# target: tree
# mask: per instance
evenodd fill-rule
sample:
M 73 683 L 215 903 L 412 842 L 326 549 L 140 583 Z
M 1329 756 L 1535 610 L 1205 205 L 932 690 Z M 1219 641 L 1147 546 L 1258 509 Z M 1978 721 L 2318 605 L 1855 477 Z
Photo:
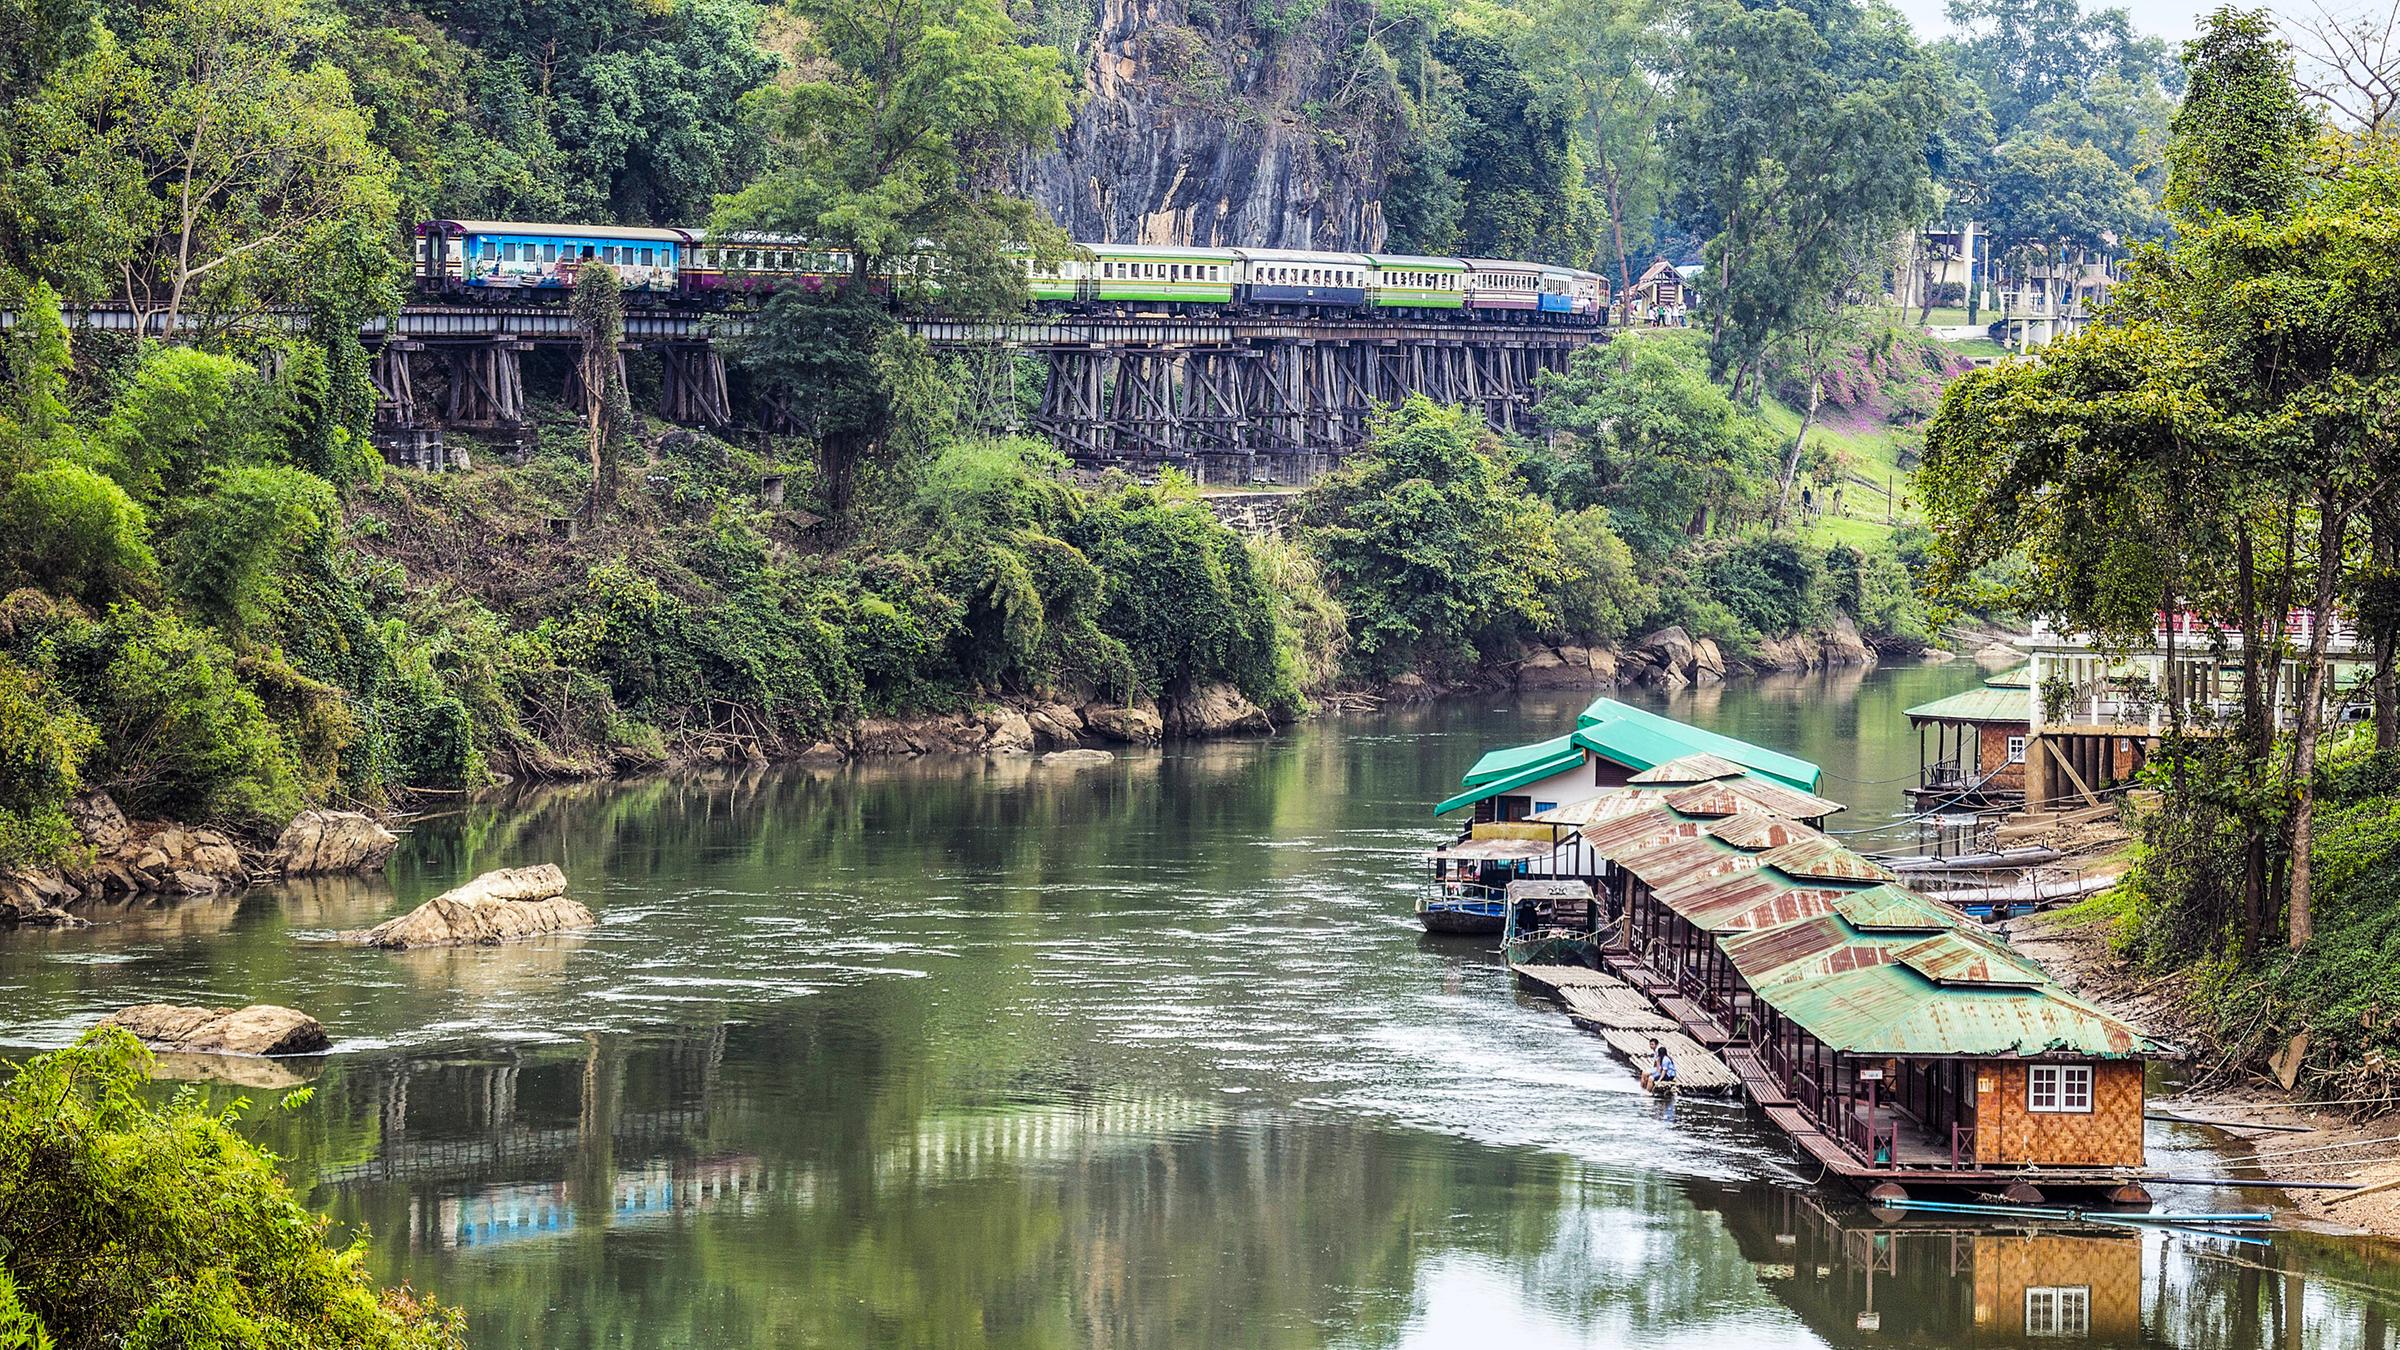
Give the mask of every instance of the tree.
M 2136 180 L 2098 147 L 2071 145 L 2053 135 L 2028 133 L 2003 144 L 1994 155 L 1986 184 L 1990 202 L 1986 212 L 1995 255 L 2019 268 L 2037 267 L 2054 259 L 2061 249 L 2102 250 L 2124 247 L 2153 230 L 2154 210 Z
M 622 365 L 624 314 L 622 291 L 614 269 L 604 265 L 586 265 L 578 274 L 571 304 L 580 338 L 575 371 L 586 424 L 590 484 L 586 507 L 587 520 L 597 523 L 605 502 L 614 499 L 616 444 L 632 426 L 632 413 Z
M 240 1109 L 217 1111 L 188 1090 L 157 1106 L 146 1079 L 152 1055 L 123 1030 L 109 1028 L 21 1065 L 0 1094 L 0 1243 L 7 1251 L 5 1278 L 0 1278 L 0 1335 L 30 1325 L 25 1342 L 39 1346 L 52 1334 L 67 1348 L 104 1345 L 281 1345 L 303 1350 L 445 1350 L 463 1345 L 459 1315 L 405 1289 L 377 1289 L 366 1270 L 364 1238 L 337 1249 L 325 1245 L 330 1223 L 302 1207 L 268 1155 L 236 1131 Z M 306 1092 L 285 1099 L 291 1110 L 305 1105 Z
M 1686 219 L 1708 236 L 1702 285 L 1710 315 L 1710 366 L 1742 387 L 1772 338 L 1788 330 L 1797 311 L 1835 286 L 1841 258 L 1863 241 L 1887 241 L 1923 221 L 1933 207 L 1927 151 L 1942 120 L 1940 67 L 1918 50 L 1895 12 L 1834 3 L 1812 11 L 1782 5 L 1753 8 L 1718 0 L 1701 7 L 1668 133 L 1677 201 Z
M 1808 435 L 1822 407 L 1825 375 L 1864 333 L 1862 318 L 1874 303 L 1871 290 L 1889 270 L 1893 250 L 1889 241 L 1855 236 L 1843 253 L 1824 293 L 1806 298 L 1793 317 L 1783 343 L 1791 372 L 1805 380 L 1807 392 L 1800 421 L 1777 478 L 1777 493 L 1770 515 L 1770 528 L 1781 529 Z
M 1619 294 L 1632 291 L 1632 257 L 1644 246 L 1665 189 L 1665 162 L 1658 126 L 1671 94 L 1670 74 L 1684 58 L 1667 8 L 1660 0 L 1540 0 L 1527 8 L 1524 23 L 1514 26 L 1520 65 L 1537 90 L 1565 118 L 1577 159 L 1595 181 L 1606 214 Z
M 2400 124 L 2400 3 L 2367 1 L 2346 13 L 2337 11 L 2322 0 L 2312 0 L 2312 13 L 2282 16 L 2285 37 L 2300 58 L 2301 87 L 2305 93 L 2347 124 L 2370 136 L 2387 134 Z
M 2189 89 L 2171 124 L 2167 207 L 2185 223 L 2198 223 L 2219 215 L 2270 214 L 2284 208 L 2301 189 L 2312 122 L 2297 93 L 2287 49 L 2275 40 L 2263 11 L 2217 10 L 2201 35 L 2186 46 L 2186 61 L 2192 74 Z
M 1777 437 L 1758 419 L 1740 408 L 1707 376 L 1704 357 L 1693 343 L 1661 339 L 1589 348 L 1576 354 L 1565 373 L 1544 375 L 1538 409 L 1545 425 L 1568 437 L 1572 464 L 1548 495 L 1570 506 L 1606 506 L 1613 527 L 1647 565 L 1657 565 L 1746 499 L 1773 464 Z
M 71 461 L 53 460 L 12 475 L 0 474 L 0 573 L 10 584 L 27 583 L 91 604 L 102 605 L 149 590 L 158 569 L 148 540 L 147 515 L 114 481 Z
M 4 399 L 0 399 L 0 440 L 0 469 L 5 469 L 12 446 L 18 453 L 54 448 L 68 430 L 67 390 L 72 361 L 68 335 L 55 290 L 45 281 L 33 282 L 20 306 L 20 320 L 7 336 L 5 357 L 7 385 Z
M 994 188 L 1021 157 L 1047 148 L 1069 119 L 1063 58 L 1052 48 L 1025 44 L 1000 0 L 801 0 L 792 10 L 808 24 L 801 55 L 806 78 L 759 93 L 753 109 L 768 160 L 766 171 L 719 211 L 719 224 L 798 234 L 849 254 L 856 285 L 930 246 L 929 269 L 908 268 L 911 283 L 939 279 L 946 309 L 1015 309 L 1023 304 L 1025 279 L 1009 248 L 1045 240 L 1053 233 L 1032 201 Z
M 197 615 L 236 635 L 261 624 L 281 597 L 286 576 L 303 549 L 324 547 L 340 513 L 331 484 L 304 470 L 278 465 L 234 465 L 215 472 L 185 513 L 167 546 L 169 579 L 176 595 Z
M 1353 619 L 1353 656 L 1366 673 L 1386 678 L 1420 666 L 1443 671 L 1473 665 L 1486 645 L 1513 639 L 1550 621 L 1549 593 L 1560 577 L 1557 549 L 1543 508 L 1524 492 L 1505 453 L 1474 411 L 1414 397 L 1376 421 L 1367 451 L 1304 495 L 1300 517 Z
M 836 528 L 846 528 L 862 481 L 928 449 L 944 422 L 938 378 L 927 348 L 861 290 L 816 295 L 789 289 L 774 296 L 762 310 L 738 353 L 770 399 L 792 418 L 813 447 L 819 500 Z
M 479 209 L 506 218 L 555 218 L 671 223 L 702 218 L 718 195 L 735 189 L 760 168 L 759 146 L 741 114 L 741 102 L 776 72 L 778 62 L 759 40 L 768 9 L 750 0 L 432 0 L 411 6 L 386 2 L 387 21 L 353 37 L 342 55 L 368 103 L 388 112 L 379 130 L 397 146 L 411 194 L 457 214 Z M 427 33 L 412 11 L 431 13 L 447 30 Z
M 2108 8 L 2085 13 L 2078 0 L 1950 0 L 1947 17 L 1961 35 L 1950 44 L 1957 65 L 1982 86 L 1994 113 L 1997 133 L 2003 139 L 2015 133 L 2033 111 L 2062 98 L 2077 99 L 2091 82 L 2107 74 L 2138 82 L 2146 75 L 2166 83 L 2181 75 L 2164 42 L 2154 38 L 2135 38 L 2126 11 Z
M 144 330 L 176 334 L 187 315 L 209 323 L 229 322 L 258 305 L 299 300 L 325 232 L 348 221 L 388 234 L 393 210 L 391 161 L 375 146 L 341 69 L 313 55 L 322 22 L 298 0 L 170 0 L 145 8 L 123 47 L 106 36 L 88 53 L 63 67 L 32 99 L 39 133 L 25 149 L 56 146 L 59 154 L 19 164 L 12 194 L 36 221 L 57 223 L 55 239 L 29 250 L 35 271 L 99 283 L 132 305 Z

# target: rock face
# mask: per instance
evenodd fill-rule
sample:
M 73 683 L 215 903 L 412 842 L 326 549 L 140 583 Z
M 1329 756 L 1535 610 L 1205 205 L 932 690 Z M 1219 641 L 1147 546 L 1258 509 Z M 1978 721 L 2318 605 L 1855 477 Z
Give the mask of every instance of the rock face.
M 1555 648 L 1532 646 L 1523 649 L 1516 671 L 1517 683 L 1520 689 L 1566 689 L 1599 687 L 1613 684 L 1617 673 L 1616 657 L 1604 649 L 1590 648 L 1569 644 Z
M 1142 704 L 1114 705 L 1094 703 L 1081 710 L 1088 731 L 1108 740 L 1124 744 L 1155 744 L 1164 737 L 1164 720 L 1154 708 Z
M 1208 736 L 1270 733 L 1275 729 L 1271 717 L 1229 683 L 1219 682 L 1202 686 L 1186 697 L 1174 701 L 1166 707 L 1161 719 L 1163 731 L 1179 736 Z
M 288 876 L 380 871 L 398 845 L 398 837 L 369 816 L 354 812 L 311 810 L 301 812 L 282 832 L 268 863 Z
M 101 1023 L 123 1028 L 147 1044 L 166 1050 L 194 1053 L 261 1056 L 320 1054 L 332 1044 L 324 1027 L 313 1018 L 292 1009 L 275 1005 L 254 1005 L 237 1010 L 161 1004 L 127 1006 Z
M 513 939 L 596 927 L 598 920 L 587 907 L 565 896 L 568 881 L 555 863 L 529 867 L 495 870 L 438 896 L 411 912 L 346 938 L 359 944 L 394 949 L 431 946 L 493 945 Z
M 60 912 L 66 904 L 123 895 L 207 896 L 247 886 L 252 876 L 240 846 L 220 831 L 169 824 L 131 823 L 105 793 L 88 793 L 71 800 L 66 811 L 91 855 L 91 862 L 68 868 L 22 869 L 0 874 L 0 923 L 61 923 L 72 917 Z
M 1075 238 L 1083 240 L 1352 250 L 1380 248 L 1384 244 L 1383 184 L 1407 131 L 1399 110 L 1358 75 L 1354 33 L 1372 28 L 1377 12 L 1370 0 L 1330 0 L 1304 19 L 1302 5 L 1276 7 L 1296 17 L 1285 32 L 1262 32 L 1245 6 L 1174 0 L 1088 0 L 1061 18 L 1092 25 L 1079 33 L 1043 34 L 1081 63 L 1084 97 L 1058 150 L 1030 164 L 1024 185 Z

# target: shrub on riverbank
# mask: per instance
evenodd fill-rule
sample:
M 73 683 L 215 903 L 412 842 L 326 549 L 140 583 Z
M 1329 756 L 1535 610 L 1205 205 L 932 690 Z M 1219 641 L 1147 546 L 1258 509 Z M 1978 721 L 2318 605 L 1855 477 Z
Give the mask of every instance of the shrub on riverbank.
M 2400 1093 L 2400 972 L 2390 957 L 2400 944 L 2400 752 L 2374 750 L 2371 731 L 2363 727 L 2324 751 L 2312 852 L 2315 881 L 2315 933 L 2297 952 L 2275 942 L 2246 953 L 2241 829 L 2228 804 L 2247 791 L 2290 797 L 2274 783 L 2246 787 L 2232 778 L 2234 757 L 2211 746 L 2193 752 L 2184 793 L 2167 795 L 2141 817 L 2141 850 L 2124 886 L 2091 910 L 2113 914 L 2119 947 L 2145 972 L 2185 976 L 2184 1008 L 2224 1071 L 2260 1069 L 2302 1033 L 2309 1037 L 2298 1073 L 2304 1097 L 2355 1102 L 2364 1110 L 2382 1113 Z M 2261 886 L 2270 907 L 2280 907 L 2285 863 L 2271 858 Z M 2281 916 L 2261 914 L 2259 926 L 2272 931 Z M 2152 773 L 2165 787 L 2163 766 Z
M 146 1081 L 149 1053 L 123 1031 L 104 1028 L 73 1047 L 27 1061 L 0 1091 L 0 1345 L 82 1350 L 106 1346 L 280 1346 L 309 1350 L 443 1350 L 464 1345 L 460 1315 L 405 1289 L 378 1289 L 367 1270 L 364 1238 L 337 1249 L 326 1245 L 329 1222 L 303 1208 L 266 1154 L 239 1134 L 239 1111 L 210 1112 L 189 1089 L 153 1106 Z

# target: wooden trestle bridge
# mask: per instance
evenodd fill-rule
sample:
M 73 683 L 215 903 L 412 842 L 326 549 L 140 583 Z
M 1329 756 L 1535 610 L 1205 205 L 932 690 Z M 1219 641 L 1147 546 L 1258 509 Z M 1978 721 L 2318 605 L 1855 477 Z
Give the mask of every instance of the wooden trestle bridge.
M 1045 436 L 1080 465 L 1179 465 L 1210 481 L 1304 481 L 1364 441 L 1371 414 L 1418 392 L 1441 402 L 1479 406 L 1495 429 L 1514 429 L 1526 423 L 1542 371 L 1563 369 L 1574 350 L 1606 339 L 1607 330 L 1438 321 L 1396 322 L 1388 318 L 1073 315 L 992 324 L 917 318 L 908 325 L 938 348 L 954 352 L 988 389 L 971 403 L 987 411 L 986 429 Z M 454 428 L 520 444 L 531 435 L 528 358 L 536 385 L 555 380 L 571 399 L 580 330 L 564 304 L 469 305 L 416 303 L 364 329 L 379 397 L 377 439 L 394 461 L 434 469 L 446 462 L 441 432 Z M 645 350 L 657 357 L 656 414 L 673 423 L 719 432 L 799 430 L 803 414 L 751 389 L 725 352 L 750 331 L 743 315 L 629 307 L 620 357 Z M 130 330 L 131 313 L 101 308 L 69 315 L 79 327 Z M 1029 411 L 1017 391 L 1029 384 L 1031 362 L 1039 364 L 1040 394 Z

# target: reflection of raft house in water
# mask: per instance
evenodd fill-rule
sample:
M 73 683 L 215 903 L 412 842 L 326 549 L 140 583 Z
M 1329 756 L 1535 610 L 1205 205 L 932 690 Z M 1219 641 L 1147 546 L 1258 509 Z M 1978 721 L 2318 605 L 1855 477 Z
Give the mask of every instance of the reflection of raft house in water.
M 1753 1102 L 1828 1172 L 1883 1195 L 1929 1188 L 1997 1192 L 2032 1201 L 2046 1188 L 2147 1200 L 2133 1183 L 2144 1162 L 2142 1067 L 2155 1048 L 2142 1034 L 2055 985 L 2042 970 L 1951 909 L 1914 891 L 1814 827 L 1839 808 L 1791 781 L 1793 776 L 1756 767 L 1799 762 L 1734 744 L 1627 771 L 1620 782 L 1520 819 L 1474 824 L 1461 848 L 1495 837 L 1541 835 L 1534 855 L 1510 862 L 1520 873 L 1591 881 L 1606 913 L 1578 954 L 1646 992 L 1683 1031 L 1734 1069 Z
M 2062 1340 L 2124 1346 L 2142 1343 L 2143 1243 L 2137 1235 L 2086 1225 L 1985 1220 L 1962 1224 L 1915 1218 L 1880 1223 L 1870 1212 L 1831 1213 L 1807 1192 L 1761 1187 L 1729 1193 L 1741 1201 L 1720 1208 L 1729 1233 L 1764 1285 L 1814 1331 L 1833 1344 L 1851 1341 L 1859 1330 L 1873 1330 L 1892 1344 L 1947 1345 L 2055 1344 Z

